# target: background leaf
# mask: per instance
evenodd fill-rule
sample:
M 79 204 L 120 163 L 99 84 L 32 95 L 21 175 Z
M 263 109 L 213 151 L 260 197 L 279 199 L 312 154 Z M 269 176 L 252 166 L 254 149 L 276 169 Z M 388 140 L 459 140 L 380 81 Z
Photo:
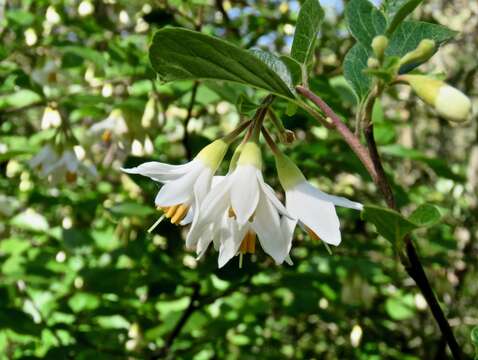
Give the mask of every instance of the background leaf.
M 344 60 L 344 76 L 354 90 L 359 100 L 365 97 L 369 91 L 372 83 L 370 75 L 364 73 L 364 71 L 367 67 L 367 61 L 370 55 L 370 51 L 366 47 L 359 43 L 356 43 L 348 52 Z
M 308 63 L 313 53 L 316 42 L 317 35 L 320 29 L 324 14 L 319 1 L 317 0 L 307 0 L 302 4 L 296 25 L 291 51 L 291 57 L 296 60 L 304 66 Z

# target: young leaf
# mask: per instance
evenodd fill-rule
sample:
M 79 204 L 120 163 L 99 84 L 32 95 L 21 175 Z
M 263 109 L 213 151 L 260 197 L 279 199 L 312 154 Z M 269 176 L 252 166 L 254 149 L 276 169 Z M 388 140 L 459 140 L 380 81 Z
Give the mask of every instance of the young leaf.
M 150 60 L 153 67 L 158 73 L 160 78 L 164 81 L 208 79 L 230 81 L 244 84 L 269 91 L 283 97 L 293 99 L 294 95 L 288 85 L 266 64 L 250 52 L 220 39 L 194 31 L 185 29 L 168 27 L 160 30 L 155 34 L 149 52 Z
M 356 95 L 359 100 L 363 99 L 369 91 L 371 86 L 371 76 L 365 73 L 364 71 L 367 67 L 367 60 L 370 55 L 370 50 L 361 44 L 357 42 L 349 51 L 346 55 L 344 61 L 344 75 L 346 79 L 355 91 Z
M 385 32 L 387 23 L 386 24 L 386 19 L 382 12 L 367 0 L 353 0 L 348 3 L 345 12 L 346 20 L 350 31 L 354 38 L 364 46 L 369 47 L 374 37 Z
M 408 15 L 412 13 L 418 5 L 420 5 L 424 0 L 399 0 L 392 3 L 394 4 L 389 5 L 387 13 L 388 16 L 391 20 L 389 24 L 386 32 L 387 36 L 390 36 Z
M 280 56 L 280 60 L 286 65 L 288 69 L 292 79 L 292 83 L 294 86 L 300 83 L 302 79 L 302 69 L 301 65 L 298 61 L 291 57 L 285 55 L 281 55 L 283 56 Z
M 298 61 L 301 65 L 306 65 L 310 59 L 313 52 L 316 41 L 317 34 L 320 28 L 324 15 L 324 13 L 318 0 L 307 0 L 302 6 L 297 20 L 295 33 L 291 50 L 291 57 Z

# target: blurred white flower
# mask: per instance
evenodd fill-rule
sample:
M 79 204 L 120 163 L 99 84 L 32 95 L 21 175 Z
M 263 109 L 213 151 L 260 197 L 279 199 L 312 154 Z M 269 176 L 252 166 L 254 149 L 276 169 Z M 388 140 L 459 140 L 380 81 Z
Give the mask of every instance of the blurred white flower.
M 76 181 L 79 174 L 81 174 L 96 178 L 98 175 L 96 168 L 92 165 L 87 165 L 80 161 L 75 153 L 71 148 L 59 154 L 49 145 L 45 145 L 35 157 L 30 160 L 29 164 L 33 169 L 38 171 L 38 175 L 43 178 L 48 178 L 49 181 L 55 184 L 63 180 L 71 183 Z
M 117 141 L 125 134 L 129 131 L 123 114 L 120 109 L 114 109 L 105 119 L 92 125 L 89 130 L 93 134 L 101 134 L 102 139 L 105 143 L 109 143 L 113 140 Z
M 90 1 L 84 0 L 83 2 L 82 0 L 78 7 L 78 12 L 80 16 L 84 17 L 90 15 L 94 12 L 94 7 L 92 3 Z
M 46 106 L 44 110 L 41 121 L 41 128 L 45 130 L 46 129 L 53 127 L 57 127 L 61 125 L 62 119 L 61 121 L 61 116 L 58 110 L 57 109 L 50 106 Z
M 38 37 L 34 29 L 32 28 L 27 28 L 24 33 L 25 41 L 25 42 L 27 45 L 28 46 L 33 46 L 37 43 L 38 39 Z
M 61 20 L 60 16 L 56 10 L 53 6 L 49 6 L 47 9 L 46 14 L 46 21 L 51 24 L 58 24 Z

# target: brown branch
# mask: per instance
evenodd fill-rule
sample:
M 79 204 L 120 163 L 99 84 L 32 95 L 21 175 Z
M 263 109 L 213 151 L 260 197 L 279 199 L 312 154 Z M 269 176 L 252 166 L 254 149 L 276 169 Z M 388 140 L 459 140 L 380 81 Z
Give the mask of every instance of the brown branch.
M 393 192 L 384 171 L 381 160 L 374 137 L 371 115 L 373 104 L 372 100 L 367 102 L 364 114 L 364 118 L 367 122 L 364 131 L 368 146 L 369 152 L 364 148 L 358 137 L 354 135 L 329 106 L 319 97 L 306 88 L 298 86 L 297 91 L 317 105 L 332 122 L 337 130 L 357 155 L 370 174 L 375 183 L 380 190 L 389 208 L 397 210 Z M 443 336 L 446 340 L 454 359 L 456 360 L 461 359 L 461 350 L 458 344 L 451 328 L 439 304 L 424 270 L 412 241 L 410 237 L 405 237 L 405 254 L 400 257 L 401 261 L 410 277 L 414 280 L 427 302 Z
M 364 165 L 374 181 L 375 183 L 378 178 L 376 171 L 371 158 L 366 148 L 361 144 L 359 140 L 342 121 L 339 117 L 322 99 L 307 88 L 298 85 L 297 91 L 305 97 L 310 100 L 321 109 L 326 116 L 331 120 L 333 125 Z

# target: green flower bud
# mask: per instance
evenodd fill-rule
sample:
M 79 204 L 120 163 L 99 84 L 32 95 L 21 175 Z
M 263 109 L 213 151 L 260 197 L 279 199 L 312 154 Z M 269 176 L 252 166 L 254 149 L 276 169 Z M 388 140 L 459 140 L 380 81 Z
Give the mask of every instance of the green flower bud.
M 367 61 L 367 67 L 372 69 L 376 69 L 380 67 L 380 65 L 379 60 L 373 57 L 369 57 Z
M 440 116 L 450 121 L 457 122 L 461 122 L 466 121 L 469 116 L 471 109 L 471 101 L 467 96 L 457 89 L 440 80 L 435 79 L 422 75 L 403 75 L 400 78 L 409 84 L 419 97 L 428 104 L 434 107 Z
M 223 159 L 226 153 L 228 148 L 228 144 L 221 139 L 218 139 L 206 146 L 198 153 L 196 157 L 202 161 L 208 166 L 215 172 L 219 166 Z
M 402 57 L 400 61 L 400 67 L 407 65 L 414 64 L 419 64 L 424 62 L 430 58 L 434 54 L 436 46 L 435 40 L 427 39 L 423 39 L 419 44 L 415 50 L 409 52 Z
M 372 48 L 376 58 L 379 59 L 383 59 L 384 54 L 389 42 L 387 37 L 384 35 L 378 35 L 373 38 L 371 45 Z

